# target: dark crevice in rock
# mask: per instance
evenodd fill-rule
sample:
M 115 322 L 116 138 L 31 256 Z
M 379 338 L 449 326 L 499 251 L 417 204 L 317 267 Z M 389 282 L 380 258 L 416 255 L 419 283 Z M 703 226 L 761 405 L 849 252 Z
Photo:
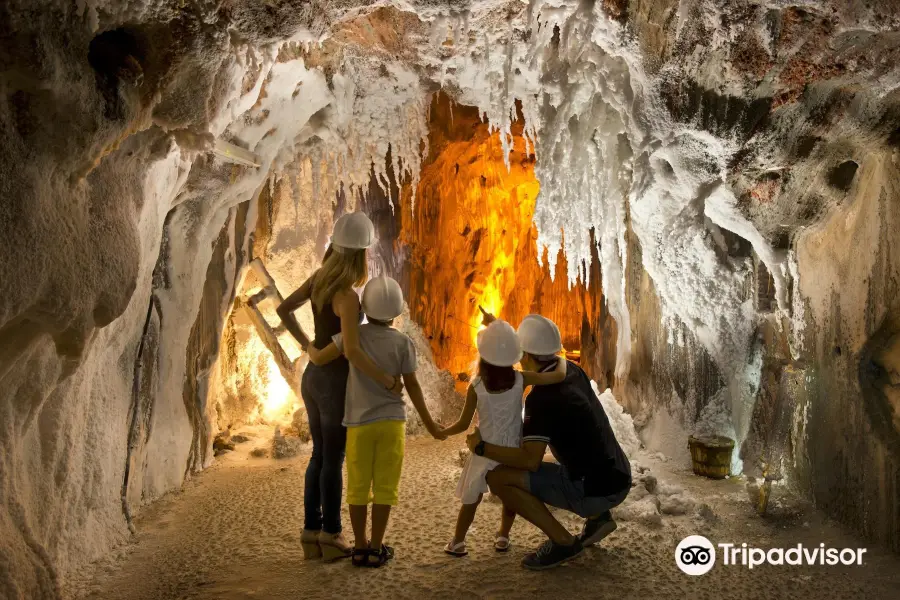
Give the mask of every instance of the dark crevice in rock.
M 125 27 L 99 33 L 89 44 L 88 61 L 95 73 L 98 88 L 106 104 L 105 117 L 111 120 L 125 119 L 126 112 L 119 96 L 119 85 L 123 84 L 135 87 L 140 86 L 144 78 L 144 69 L 142 65 L 147 60 L 146 51 L 132 28 Z
M 896 128 L 889 136 L 887 140 L 887 145 L 894 147 L 900 147 L 900 127 Z
M 798 141 L 795 152 L 797 158 L 805 158 L 810 155 L 815 147 L 821 140 L 814 136 L 803 136 Z
M 122 488 L 122 509 L 129 529 L 134 533 L 132 504 L 139 504 L 142 494 L 141 483 L 132 481 L 132 473 L 138 473 L 143 459 L 142 449 L 150 439 L 154 401 L 156 397 L 157 371 L 157 361 L 162 320 L 161 308 L 157 296 L 151 296 L 145 321 L 134 364 L 134 376 L 133 383 L 125 467 Z
M 665 82 L 661 87 L 661 93 L 668 109 L 677 121 L 695 123 L 699 128 L 724 136 L 734 136 L 738 139 L 747 140 L 753 132 L 764 125 L 770 110 L 771 98 L 749 99 L 721 94 L 713 90 L 706 89 L 693 82 Z
M 832 187 L 845 192 L 849 190 L 851 186 L 859 165 L 855 162 L 850 160 L 842 163 L 830 171 L 828 175 L 828 182 Z
M 885 320 L 868 341 L 860 354 L 858 371 L 864 406 L 874 433 L 893 452 L 900 455 L 900 391 L 900 379 L 896 370 L 900 364 L 900 325 L 895 318 Z

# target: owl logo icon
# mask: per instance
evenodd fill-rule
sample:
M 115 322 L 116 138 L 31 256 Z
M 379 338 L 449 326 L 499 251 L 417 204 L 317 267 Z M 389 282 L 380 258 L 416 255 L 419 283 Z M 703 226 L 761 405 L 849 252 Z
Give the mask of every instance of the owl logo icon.
M 693 535 L 685 538 L 677 545 L 675 552 L 675 558 L 676 564 L 682 572 L 694 576 L 702 575 L 708 572 L 715 564 L 715 549 L 711 541 L 702 536 Z

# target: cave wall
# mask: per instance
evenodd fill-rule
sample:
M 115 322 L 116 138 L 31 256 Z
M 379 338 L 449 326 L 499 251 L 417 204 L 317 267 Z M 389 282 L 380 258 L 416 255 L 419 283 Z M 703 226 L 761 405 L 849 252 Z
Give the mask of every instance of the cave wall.
M 776 6 L 734 2 L 689 6 L 666 0 L 634 0 L 613 4 L 620 19 L 631 27 L 645 55 L 644 68 L 661 77 L 660 96 L 677 124 L 723 137 L 737 148 L 728 166 L 727 181 L 736 194 L 739 211 L 770 244 L 772 252 L 763 266 L 757 242 L 710 227 L 728 261 L 745 264 L 741 297 L 755 312 L 745 351 L 748 370 L 756 372 L 743 411 L 752 417 L 746 441 L 739 450 L 749 475 L 761 475 L 757 459 L 767 454 L 766 444 L 782 447 L 784 479 L 840 521 L 896 551 L 900 542 L 898 479 L 898 416 L 894 355 L 898 248 L 896 243 L 898 94 L 884 89 L 900 49 L 895 33 L 897 15 L 892 2 L 838 3 L 832 6 Z M 620 395 L 645 425 L 643 440 L 661 451 L 682 452 L 684 438 L 731 384 L 692 326 L 670 316 L 654 291 L 655 283 L 642 268 L 640 240 L 629 238 L 627 290 L 634 348 L 633 367 Z M 783 257 L 777 272 L 786 297 L 778 298 L 768 269 L 773 255 Z M 776 423 L 779 411 L 789 411 L 788 427 Z
M 0 435 L 3 509 L 0 513 L 0 555 L 5 566 L 0 584 L 10 597 L 52 597 L 59 592 L 57 574 L 102 555 L 110 546 L 124 541 L 127 530 L 122 499 L 135 356 L 147 316 L 149 302 L 127 302 L 133 292 L 148 299 L 166 210 L 187 173 L 179 153 L 152 148 L 163 136 L 151 131 L 120 144 L 120 163 L 104 162 L 70 191 L 66 182 L 57 182 L 73 205 L 34 212 L 30 202 L 51 202 L 53 193 L 32 181 L 53 182 L 40 171 L 12 163 L 4 151 L 3 181 L 18 187 L 17 194 L 3 194 L 3 256 L 19 260 L 3 261 L 3 281 L 21 281 L 23 294 L 36 284 L 45 290 L 30 297 L 4 294 L 2 393 L 2 431 Z M 54 267 L 68 273 L 62 277 L 52 274 Z M 102 207 L 117 204 L 121 210 Z M 62 228 L 54 234 L 45 228 Z
M 801 352 L 807 367 L 798 395 L 802 400 L 794 459 L 799 482 L 822 508 L 853 528 L 896 550 L 900 549 L 900 403 L 898 399 L 898 317 L 900 310 L 900 152 L 896 148 L 865 154 L 843 206 L 833 208 L 824 220 L 797 239 L 799 286 L 808 313 Z

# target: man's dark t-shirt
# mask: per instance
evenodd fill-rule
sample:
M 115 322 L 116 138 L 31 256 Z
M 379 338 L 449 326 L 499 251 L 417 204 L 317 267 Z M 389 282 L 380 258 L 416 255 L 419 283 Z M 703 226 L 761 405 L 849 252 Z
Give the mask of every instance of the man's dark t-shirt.
M 535 386 L 526 399 L 523 434 L 523 441 L 542 441 L 549 445 L 554 456 L 573 479 L 584 479 L 585 496 L 611 496 L 631 486 L 631 471 L 629 462 L 617 441 L 607 417 L 587 375 L 574 363 L 568 361 L 566 377 L 560 384 Z

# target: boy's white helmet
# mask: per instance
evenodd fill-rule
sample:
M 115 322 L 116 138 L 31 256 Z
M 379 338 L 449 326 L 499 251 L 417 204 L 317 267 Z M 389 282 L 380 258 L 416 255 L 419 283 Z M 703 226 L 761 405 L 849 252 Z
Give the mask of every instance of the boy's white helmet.
M 394 279 L 382 275 L 369 281 L 364 288 L 362 299 L 362 308 L 364 313 L 371 318 L 383 321 L 389 321 L 402 314 L 404 305 L 403 295 L 400 286 Z
M 523 351 L 536 356 L 544 356 L 553 355 L 561 351 L 562 347 L 559 329 L 552 321 L 540 315 L 534 314 L 528 314 L 522 321 L 518 329 L 518 335 Z
M 523 352 L 517 334 L 510 324 L 501 320 L 496 320 L 485 329 L 479 332 L 477 338 L 477 348 L 482 359 L 490 364 L 503 367 L 512 366 L 521 360 Z
M 368 216 L 361 212 L 353 212 L 341 216 L 334 224 L 332 239 L 332 243 L 338 250 L 345 249 L 357 250 L 369 248 L 375 241 L 375 228 Z

